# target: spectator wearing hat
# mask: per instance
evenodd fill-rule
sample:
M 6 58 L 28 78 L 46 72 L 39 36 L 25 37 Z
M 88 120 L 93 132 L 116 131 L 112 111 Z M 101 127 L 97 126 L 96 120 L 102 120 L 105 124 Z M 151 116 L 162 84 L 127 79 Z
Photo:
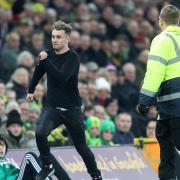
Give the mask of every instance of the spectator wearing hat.
M 98 74 L 99 67 L 98 67 L 97 63 L 91 61 L 92 62 L 88 62 L 86 65 L 88 72 L 88 81 L 90 81 L 95 82 L 96 78 L 97 78 Z
M 18 33 L 20 36 L 20 49 L 23 50 L 27 49 L 29 42 L 30 44 L 31 39 L 32 23 L 33 22 L 29 19 L 27 18 L 24 18 L 20 19 L 17 23 L 17 24 L 15 28 Z
M 97 80 L 96 78 L 97 95 L 97 104 L 99 104 L 103 106 L 104 106 L 106 102 L 107 102 L 110 97 L 111 89 L 110 83 L 104 78 L 103 77 L 99 77 Z
M 117 70 L 116 66 L 115 66 L 111 64 L 107 65 L 105 69 L 107 70 L 109 79 L 111 83 L 111 86 L 116 85 L 118 80 L 117 71 Z
M 12 110 L 8 115 L 8 118 L 6 123 L 6 127 L 1 129 L 3 133 L 7 138 L 7 142 L 9 146 L 9 148 L 32 148 L 36 147 L 35 138 L 33 134 L 34 133 L 28 132 L 23 132 L 23 123 L 20 117 L 20 115 L 16 110 Z
M 99 146 L 101 144 L 99 136 L 100 134 L 100 119 L 98 117 L 94 116 L 91 116 L 87 118 L 86 123 L 86 128 L 87 130 L 85 131 L 86 139 L 87 144 L 91 146 Z
M 114 135 L 113 142 L 116 144 L 133 144 L 134 135 L 132 134 L 130 130 L 132 125 L 132 119 L 130 114 L 126 113 L 120 113 L 116 119 L 115 121 L 116 127 L 116 131 Z
M 42 21 L 42 20 L 46 18 L 46 11 L 45 7 L 42 3 L 36 2 L 34 3 L 32 3 L 32 9 L 31 7 L 32 13 L 32 17 L 33 15 L 32 19 L 34 27 L 39 28 L 39 26 Z
M 100 128 L 100 135 L 101 145 L 110 145 L 110 146 L 114 144 L 113 142 L 113 138 L 115 131 L 115 126 L 113 122 L 111 120 L 107 119 L 103 121 Z

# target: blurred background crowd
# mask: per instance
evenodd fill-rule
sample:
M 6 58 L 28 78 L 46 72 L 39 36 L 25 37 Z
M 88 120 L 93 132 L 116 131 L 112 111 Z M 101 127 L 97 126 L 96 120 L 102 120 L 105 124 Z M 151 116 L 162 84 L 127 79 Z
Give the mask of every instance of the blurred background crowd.
M 149 49 L 152 38 L 159 33 L 158 22 L 159 10 L 165 5 L 170 3 L 180 7 L 179 1 L 161 0 L 1 0 L 0 3 L 0 104 L 0 132 L 6 135 L 8 139 L 10 148 L 29 148 L 36 147 L 35 134 L 36 122 L 44 105 L 46 89 L 46 77 L 44 76 L 37 86 L 34 95 L 34 101 L 30 102 L 25 101 L 28 85 L 31 79 L 34 68 L 38 60 L 38 53 L 42 51 L 51 49 L 51 26 L 56 20 L 60 19 L 72 25 L 73 29 L 71 36 L 70 47 L 74 49 L 78 52 L 80 58 L 79 89 L 80 94 L 84 102 L 84 111 L 83 118 L 86 130 L 86 137 L 87 143 L 91 146 L 122 144 L 132 144 L 135 137 L 155 137 L 155 133 L 156 121 L 158 114 L 155 103 L 150 109 L 149 113 L 144 116 L 138 114 L 137 109 L 138 94 L 146 71 L 146 66 Z M 52 146 L 62 146 L 73 145 L 65 126 L 60 126 L 51 133 L 48 138 L 49 142 Z

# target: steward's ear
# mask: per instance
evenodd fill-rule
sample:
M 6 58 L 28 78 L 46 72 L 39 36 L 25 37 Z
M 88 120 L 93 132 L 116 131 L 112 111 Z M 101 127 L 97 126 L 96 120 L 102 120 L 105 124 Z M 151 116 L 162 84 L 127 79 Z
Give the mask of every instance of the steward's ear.
M 68 34 L 66 34 L 66 38 L 69 42 L 70 40 L 70 35 Z
M 159 16 L 159 27 L 162 28 L 164 24 L 164 22 Z

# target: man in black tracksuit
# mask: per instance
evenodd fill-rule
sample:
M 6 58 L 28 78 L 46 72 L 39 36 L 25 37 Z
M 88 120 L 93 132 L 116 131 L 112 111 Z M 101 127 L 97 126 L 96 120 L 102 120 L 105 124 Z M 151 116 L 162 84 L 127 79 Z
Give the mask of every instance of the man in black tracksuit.
M 39 150 L 42 163 L 44 168 L 42 170 L 36 177 L 37 180 L 43 180 L 54 172 L 54 168 L 52 167 L 50 149 L 48 145 L 47 137 L 53 129 L 57 128 L 59 125 L 64 124 L 67 128 L 71 136 L 74 143 L 76 149 L 83 159 L 86 165 L 88 172 L 91 176 L 93 180 L 102 180 L 101 174 L 97 167 L 94 155 L 88 147 L 85 140 L 84 126 L 81 109 L 82 103 L 78 90 L 78 80 L 79 64 L 80 64 L 78 56 L 76 52 L 69 49 L 68 45 L 69 41 L 69 37 L 71 30 L 71 26 L 61 21 L 54 22 L 52 33 L 52 43 L 54 51 L 49 52 L 47 58 L 40 58 L 40 62 L 36 65 L 32 80 L 29 87 L 28 91 L 27 100 L 33 100 L 33 93 L 37 84 L 42 77 L 46 72 L 47 76 L 47 86 L 46 105 L 41 114 L 37 124 L 36 132 L 36 136 L 37 146 Z
M 24 155 L 20 168 L 18 166 L 15 161 L 10 161 L 9 158 L 6 157 L 6 155 L 8 151 L 8 146 L 7 137 L 1 134 L 0 135 L 0 179 L 3 180 L 11 179 L 12 180 L 34 180 L 37 174 L 40 172 L 41 168 L 41 163 L 39 159 L 35 153 L 33 152 L 28 152 Z M 60 165 L 53 155 L 52 156 L 52 163 L 55 169 L 55 171 L 54 175 L 59 179 L 63 179 L 70 180 L 69 176 L 68 175 Z M 53 179 L 49 177 L 45 180 L 51 180 Z

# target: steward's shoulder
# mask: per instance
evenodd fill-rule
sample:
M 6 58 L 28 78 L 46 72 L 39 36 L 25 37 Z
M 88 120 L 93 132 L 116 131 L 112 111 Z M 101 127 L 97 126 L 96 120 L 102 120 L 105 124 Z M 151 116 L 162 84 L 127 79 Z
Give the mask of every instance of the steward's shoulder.
M 166 43 L 170 42 L 170 37 L 169 39 L 165 32 L 161 32 L 161 33 L 154 37 L 153 41 L 152 39 L 152 44 L 157 43 L 159 44 Z

